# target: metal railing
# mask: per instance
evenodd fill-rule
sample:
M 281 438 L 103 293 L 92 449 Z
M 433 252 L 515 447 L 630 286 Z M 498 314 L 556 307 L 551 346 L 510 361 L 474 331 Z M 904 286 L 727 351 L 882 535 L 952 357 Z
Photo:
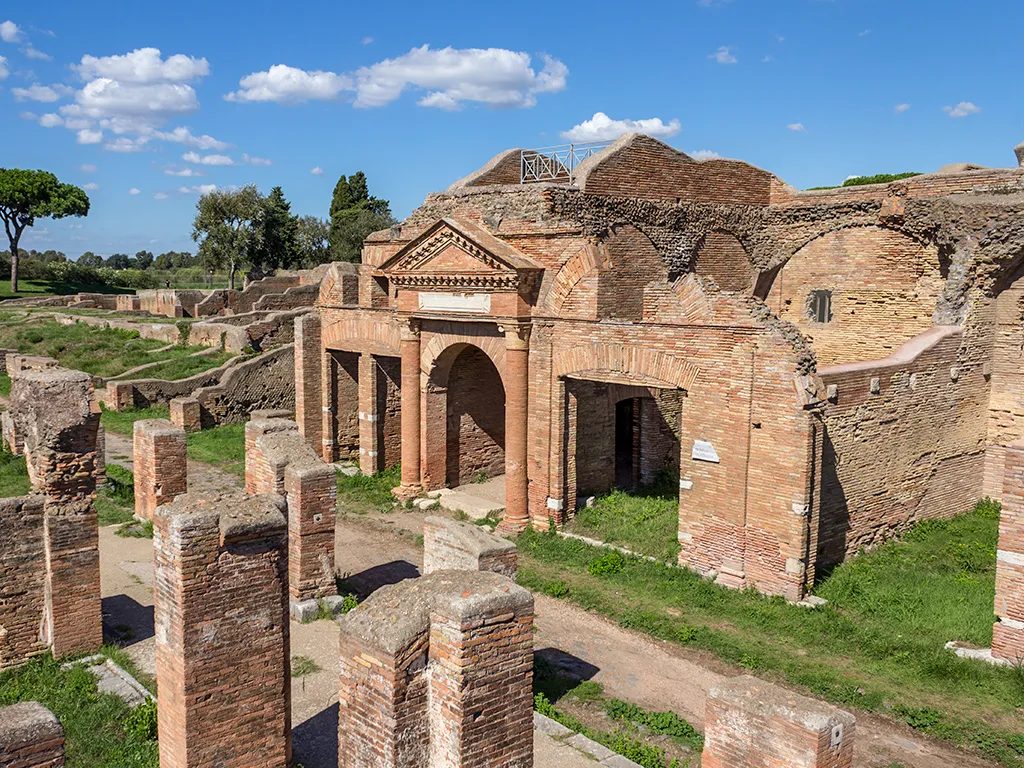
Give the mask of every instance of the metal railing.
M 563 182 L 571 184 L 575 181 L 575 172 L 580 163 L 609 146 L 612 141 L 559 145 L 536 149 L 525 149 L 521 151 L 521 183 L 544 182 Z

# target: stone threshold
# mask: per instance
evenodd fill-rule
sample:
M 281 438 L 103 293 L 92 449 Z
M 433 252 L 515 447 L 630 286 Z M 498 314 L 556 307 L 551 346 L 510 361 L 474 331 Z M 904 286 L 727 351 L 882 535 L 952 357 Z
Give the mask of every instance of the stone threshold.
M 100 654 L 97 654 L 60 665 L 62 669 L 69 669 L 78 666 L 86 666 L 91 673 L 97 678 L 97 688 L 99 692 L 114 694 L 123 700 L 129 707 L 134 708 L 155 697 L 129 673 L 110 659 Z
M 600 765 L 612 768 L 643 768 L 640 765 L 618 754 L 598 743 L 550 718 L 535 711 L 533 715 L 534 729 L 568 746 L 572 747 Z

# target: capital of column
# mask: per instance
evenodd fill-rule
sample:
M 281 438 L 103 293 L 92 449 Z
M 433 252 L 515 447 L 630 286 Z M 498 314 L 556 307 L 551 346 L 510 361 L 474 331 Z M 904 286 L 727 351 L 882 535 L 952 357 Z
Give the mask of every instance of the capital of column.
M 505 334 L 506 349 L 513 350 L 528 350 L 532 325 L 528 323 L 515 323 L 498 326 L 499 331 Z
M 400 332 L 402 341 L 415 341 L 420 338 L 421 326 L 419 318 L 409 318 L 404 323 L 403 321 Z

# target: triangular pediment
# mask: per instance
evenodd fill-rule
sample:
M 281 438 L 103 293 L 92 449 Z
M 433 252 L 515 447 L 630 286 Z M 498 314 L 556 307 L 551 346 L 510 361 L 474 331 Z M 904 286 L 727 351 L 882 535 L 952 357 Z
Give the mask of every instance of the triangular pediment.
M 468 277 L 472 275 L 514 278 L 522 271 L 538 271 L 542 268 L 528 257 L 476 224 L 447 218 L 438 221 L 399 251 L 380 267 L 380 273 L 397 278 L 419 275 L 425 277 L 446 275 Z

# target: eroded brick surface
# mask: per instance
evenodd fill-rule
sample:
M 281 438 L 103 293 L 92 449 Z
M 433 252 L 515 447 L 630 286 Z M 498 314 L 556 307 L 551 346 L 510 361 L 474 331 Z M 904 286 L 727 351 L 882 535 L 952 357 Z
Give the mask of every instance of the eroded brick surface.
M 59 768 L 65 765 L 64 754 L 64 730 L 54 714 L 37 702 L 24 702 L 0 708 L 0 766 L 7 768 Z
M 168 503 L 187 491 L 186 431 L 165 419 L 152 419 L 136 421 L 133 428 L 133 462 L 136 516 L 145 520 L 152 520 L 157 506 Z

